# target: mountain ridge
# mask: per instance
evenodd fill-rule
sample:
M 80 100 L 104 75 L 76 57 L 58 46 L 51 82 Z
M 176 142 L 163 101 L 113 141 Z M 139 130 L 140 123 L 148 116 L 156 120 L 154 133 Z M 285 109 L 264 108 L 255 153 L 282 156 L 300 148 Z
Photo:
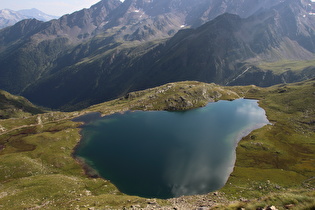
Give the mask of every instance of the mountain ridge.
M 40 21 L 47 21 L 58 18 L 58 16 L 49 15 L 35 8 L 31 8 L 33 9 L 27 9 L 16 11 L 8 9 L 4 9 L 0 10 L 0 29 L 13 25 L 20 21 L 27 19 L 32 19 L 34 18 Z
M 175 32 L 185 26 L 185 19 L 204 4 L 193 2 L 189 5 L 187 1 L 157 1 L 129 0 L 122 2 L 115 0 L 104 0 L 91 7 L 46 23 L 35 22 L 24 26 L 22 22 L 12 27 L 0 31 L 0 47 L 0 75 L 4 78 L 10 78 L 15 75 L 10 84 L 4 80 L 0 82 L 0 88 L 16 94 L 21 94 L 38 104 L 55 108 L 85 106 L 124 95 L 128 92 L 152 87 L 170 82 L 186 80 L 196 80 L 227 85 L 252 84 L 263 86 L 269 86 L 283 81 L 294 82 L 314 76 L 313 67 L 305 71 L 285 72 L 281 75 L 274 74 L 272 70 L 262 70 L 258 67 L 261 62 L 271 62 L 283 60 L 314 60 L 314 16 L 310 15 L 310 10 L 304 1 L 274 1 L 271 5 L 270 1 L 258 1 L 267 8 L 258 9 L 256 4 L 251 16 L 244 18 L 234 15 L 224 14 L 196 28 L 186 29 Z M 6 38 L 15 31 L 14 27 L 23 29 L 8 45 Z M 209 11 L 215 8 L 221 8 L 222 2 L 213 1 Z M 228 6 L 219 11 L 226 11 L 234 5 L 234 1 L 223 1 Z M 176 13 L 178 5 L 187 9 L 185 14 Z M 247 1 L 243 0 L 238 6 L 239 12 Z M 161 5 L 158 10 L 152 10 L 151 5 Z M 198 22 L 201 13 L 197 12 L 194 20 Z M 23 39 L 18 39 L 20 35 Z
M 6 91 L 0 90 L 0 119 L 19 118 L 24 117 L 28 117 L 33 115 L 40 114 L 44 112 L 41 108 L 37 107 L 23 97 L 19 96 L 15 96 L 10 94 Z
M 246 60 L 255 59 L 258 54 L 274 50 L 275 45 L 282 46 L 281 43 L 285 42 L 275 29 L 280 26 L 275 20 L 276 19 L 274 10 L 267 13 L 259 13 L 264 15 L 264 19 L 259 15 L 243 19 L 238 16 L 230 14 L 224 14 L 196 29 L 186 29 L 178 33 L 164 44 L 153 49 L 137 59 L 130 67 L 126 66 L 122 76 L 118 77 L 115 81 L 110 81 L 110 76 L 107 80 L 103 75 L 103 84 L 110 83 L 120 84 L 119 87 L 111 88 L 105 85 L 91 89 L 89 94 L 94 95 L 93 98 L 99 98 L 96 103 L 104 100 L 108 100 L 131 91 L 139 90 L 164 84 L 170 82 L 188 80 L 196 80 L 204 82 L 214 82 L 220 84 L 238 85 L 240 84 L 257 84 L 263 86 L 272 85 L 284 81 L 289 82 L 293 82 L 300 79 L 310 78 L 314 76 L 314 70 L 303 73 L 299 76 L 294 73 L 284 73 L 281 75 L 275 75 L 270 71 L 265 72 L 258 69 L 250 63 L 248 65 Z M 249 31 L 248 26 L 255 28 L 261 28 L 261 32 L 257 32 L 253 31 L 251 41 L 244 40 L 244 32 Z M 309 59 L 314 59 L 313 54 L 300 47 L 293 50 L 299 56 L 305 51 L 307 56 L 302 57 Z M 86 67 L 83 63 L 75 67 L 77 71 L 85 72 L 84 68 L 89 69 L 99 69 L 99 67 Z M 61 90 L 67 90 L 67 83 L 71 84 L 70 79 L 60 87 L 60 91 L 55 91 L 56 97 Z M 96 95 L 101 87 L 107 97 Z M 43 90 L 43 86 L 39 86 L 38 90 Z M 240 28 L 245 28 L 240 35 Z M 289 46 L 293 41 L 289 41 L 288 48 L 293 48 Z M 116 62 L 124 62 L 117 58 Z M 60 81 L 59 77 L 56 77 L 56 81 Z M 298 58 L 293 55 L 289 58 Z M 213 71 L 205 70 L 207 69 L 213 69 Z M 55 103 L 51 101 L 47 104 Z M 282 60 L 287 57 L 281 57 Z M 117 71 L 115 67 L 114 74 Z M 79 101 L 84 99 L 75 99 Z M 37 97 L 41 98 L 42 94 Z M 251 26 L 253 22 L 255 26 Z M 267 57 L 263 53 L 263 57 Z M 81 83 L 86 84 L 82 80 Z M 276 56 L 269 56 L 273 58 Z M 115 59 L 113 65 L 115 66 Z M 154 78 L 153 80 L 147 78 Z M 85 85 L 89 87 L 92 85 Z

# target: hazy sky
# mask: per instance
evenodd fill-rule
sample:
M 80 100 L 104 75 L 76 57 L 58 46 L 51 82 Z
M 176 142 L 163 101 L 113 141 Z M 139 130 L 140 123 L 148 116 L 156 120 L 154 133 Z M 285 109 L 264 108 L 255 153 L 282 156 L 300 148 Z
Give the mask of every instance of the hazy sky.
M 18 10 L 35 8 L 40 10 L 46 13 L 51 15 L 62 16 L 62 15 L 72 13 L 72 12 L 80 10 L 84 8 L 88 8 L 101 0 L 0 0 L 0 9 L 9 9 L 17 11 Z M 315 0 L 310 1 L 315 2 Z
M 80 10 L 84 8 L 88 8 L 94 4 L 100 1 L 101 0 L 0 0 L 0 9 L 10 9 L 15 11 L 24 9 L 28 9 L 35 8 L 40 10 L 47 14 L 59 16 L 66 14 L 71 13 L 75 11 Z

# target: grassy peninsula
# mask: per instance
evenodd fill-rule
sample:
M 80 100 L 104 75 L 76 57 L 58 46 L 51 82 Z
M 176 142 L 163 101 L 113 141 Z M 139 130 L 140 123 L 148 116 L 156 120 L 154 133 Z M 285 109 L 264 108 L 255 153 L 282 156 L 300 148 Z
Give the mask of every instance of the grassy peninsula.
M 156 88 L 130 93 L 118 99 L 93 106 L 81 111 L 71 112 L 49 112 L 41 113 L 27 112 L 22 116 L 13 116 L 8 119 L 0 119 L 0 209 L 141 209 L 196 209 L 200 208 L 209 209 L 250 209 L 265 208 L 273 206 L 279 209 L 311 209 L 315 208 L 315 100 L 315 79 L 305 82 L 279 85 L 268 88 L 259 88 L 255 86 L 242 86 L 224 87 L 213 84 L 194 82 L 183 82 L 167 84 Z M 128 110 L 185 110 L 199 107 L 218 100 L 233 100 L 241 97 L 258 99 L 260 106 L 265 109 L 268 117 L 272 124 L 254 131 L 240 141 L 236 151 L 237 157 L 235 168 L 226 185 L 217 192 L 213 192 L 205 195 L 188 196 L 166 200 L 148 199 L 122 194 L 110 181 L 99 178 L 92 178 L 87 175 L 79 162 L 72 157 L 73 151 L 80 140 L 80 123 L 71 121 L 74 118 L 89 112 L 99 112 L 105 115 Z

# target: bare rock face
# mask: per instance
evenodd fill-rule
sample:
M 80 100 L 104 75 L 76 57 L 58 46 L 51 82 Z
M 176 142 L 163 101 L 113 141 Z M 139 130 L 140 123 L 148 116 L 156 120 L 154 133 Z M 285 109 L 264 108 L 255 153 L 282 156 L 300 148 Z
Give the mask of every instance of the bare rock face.
M 169 98 L 164 102 L 168 105 L 167 106 L 166 110 L 174 111 L 175 110 L 187 110 L 192 108 L 193 107 L 193 103 L 190 101 L 181 96 L 177 97 L 179 98 L 175 97 L 173 98 Z

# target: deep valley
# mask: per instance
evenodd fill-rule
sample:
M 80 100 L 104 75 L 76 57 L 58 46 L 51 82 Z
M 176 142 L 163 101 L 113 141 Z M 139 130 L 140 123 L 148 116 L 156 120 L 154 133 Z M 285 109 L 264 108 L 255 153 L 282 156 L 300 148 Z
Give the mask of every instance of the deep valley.
M 182 2 L 161 0 L 152 2 L 131 0 L 121 2 L 117 0 L 103 0 L 89 9 L 85 9 L 49 22 L 41 22 L 34 19 L 25 20 L 0 31 L 0 89 L 24 96 L 37 105 L 67 111 L 77 110 L 122 96 L 129 92 L 146 89 L 173 82 L 190 80 L 225 85 L 255 85 L 264 87 L 282 83 L 298 82 L 314 77 L 315 29 L 315 16 L 311 15 L 313 3 L 306 0 L 264 1 L 253 4 L 248 0 L 239 5 L 231 1 L 224 6 L 225 2 L 197 0 L 189 6 L 188 0 Z M 274 63 L 282 63 L 285 68 L 269 68 Z M 289 68 L 292 64 L 296 68 Z M 247 11 L 243 8 L 248 5 Z

